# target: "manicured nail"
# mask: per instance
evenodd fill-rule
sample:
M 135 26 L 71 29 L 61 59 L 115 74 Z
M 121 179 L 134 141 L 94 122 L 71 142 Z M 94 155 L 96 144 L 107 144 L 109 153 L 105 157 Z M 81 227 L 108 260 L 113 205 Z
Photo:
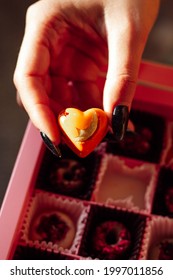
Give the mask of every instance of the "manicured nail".
M 127 129 L 128 120 L 129 114 L 128 107 L 123 105 L 119 105 L 114 108 L 112 116 L 112 127 L 115 139 L 118 141 L 121 141 L 123 139 Z
M 52 143 L 52 142 L 45 133 L 41 132 L 40 133 L 40 134 L 45 144 L 50 151 L 56 156 L 60 158 L 61 156 L 61 152 L 59 148 Z

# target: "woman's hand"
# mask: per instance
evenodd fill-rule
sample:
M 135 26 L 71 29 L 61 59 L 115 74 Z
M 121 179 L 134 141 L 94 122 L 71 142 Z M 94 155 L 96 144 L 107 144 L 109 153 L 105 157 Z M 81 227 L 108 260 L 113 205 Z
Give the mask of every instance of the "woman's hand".
M 76 107 L 83 110 L 93 107 L 103 108 L 108 115 L 111 122 L 112 117 L 112 113 L 117 106 L 130 109 L 132 100 L 134 95 L 140 61 L 150 31 L 153 25 L 157 15 L 159 7 L 159 0 L 90 0 L 41 0 L 29 7 L 26 19 L 26 28 L 14 76 L 14 80 L 20 101 L 28 113 L 32 121 L 38 129 L 46 134 L 53 143 L 58 144 L 60 141 L 60 136 L 57 124 L 57 116 L 60 110 L 69 107 Z M 99 78 L 103 73 L 103 69 L 107 69 L 107 73 L 105 73 L 105 84 L 101 87 L 96 86 Z M 114 126 L 118 123 L 113 122 Z

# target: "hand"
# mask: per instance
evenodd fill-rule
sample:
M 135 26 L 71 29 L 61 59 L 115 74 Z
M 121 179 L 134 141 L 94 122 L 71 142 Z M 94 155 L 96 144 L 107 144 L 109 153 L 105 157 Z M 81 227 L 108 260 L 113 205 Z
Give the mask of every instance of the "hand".
M 18 96 L 32 121 L 38 129 L 46 134 L 53 143 L 58 144 L 60 141 L 60 135 L 57 124 L 57 115 L 60 110 L 69 107 L 77 107 L 82 110 L 94 107 L 103 108 L 108 115 L 111 121 L 113 109 L 118 105 L 122 105 L 126 107 L 130 110 L 132 100 L 134 95 L 140 61 L 150 31 L 153 25 L 157 15 L 159 7 L 159 0 L 90 0 L 66 0 L 41 0 L 28 8 L 26 20 L 26 28 L 14 75 L 14 82 L 18 92 Z M 102 88 L 97 86 L 97 81 L 102 72 L 106 67 L 107 71 L 105 83 Z

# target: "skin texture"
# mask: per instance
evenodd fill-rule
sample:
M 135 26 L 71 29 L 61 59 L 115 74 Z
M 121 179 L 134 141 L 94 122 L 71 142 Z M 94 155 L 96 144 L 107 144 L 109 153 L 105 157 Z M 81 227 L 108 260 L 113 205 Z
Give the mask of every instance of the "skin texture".
M 18 102 L 23 105 L 30 118 L 37 128 L 42 131 L 57 145 L 60 141 L 60 135 L 57 123 L 57 116 L 60 110 L 70 107 L 76 107 L 82 110 L 94 107 L 103 108 L 111 121 L 112 113 L 114 106 L 121 104 L 126 105 L 130 108 L 134 94 L 140 61 L 150 31 L 156 19 L 159 7 L 159 0 L 90 0 L 77 1 L 73 0 L 41 0 L 29 7 L 26 16 L 26 28 L 17 63 L 14 75 L 14 82 L 17 89 Z M 97 82 L 102 73 L 102 69 L 107 69 L 105 82 L 102 88 L 97 86 Z

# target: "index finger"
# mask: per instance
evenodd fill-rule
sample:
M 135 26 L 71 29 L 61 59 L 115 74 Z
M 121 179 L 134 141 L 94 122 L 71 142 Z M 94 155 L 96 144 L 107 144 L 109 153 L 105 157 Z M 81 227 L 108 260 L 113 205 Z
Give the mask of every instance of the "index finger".
M 51 84 L 49 74 L 50 58 L 49 45 L 47 37 L 45 35 L 41 25 L 37 24 L 36 26 L 34 21 L 32 21 L 27 24 L 26 29 L 21 48 L 20 50 L 16 67 L 14 74 L 14 82 L 21 99 L 22 103 L 28 114 L 31 120 L 38 129 L 46 134 L 50 138 L 53 143 L 59 143 L 59 133 L 55 116 L 51 108 L 50 100 L 49 96 L 51 88 Z

